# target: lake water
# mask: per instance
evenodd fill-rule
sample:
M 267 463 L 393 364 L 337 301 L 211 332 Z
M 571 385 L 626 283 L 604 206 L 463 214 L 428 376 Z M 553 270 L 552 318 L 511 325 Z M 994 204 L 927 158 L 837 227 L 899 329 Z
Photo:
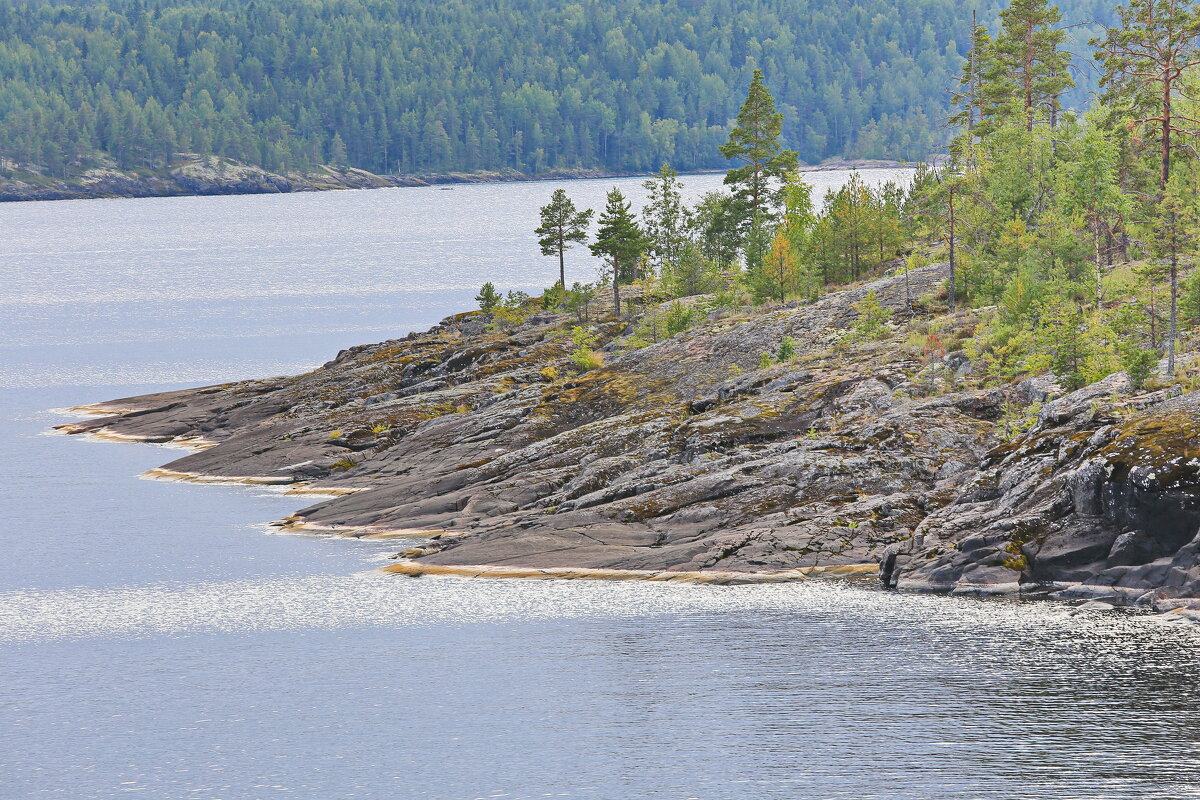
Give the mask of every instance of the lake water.
M 556 261 L 538 256 L 532 233 L 538 206 L 560 185 L 582 205 L 599 206 L 612 181 L 573 181 L 273 196 L 60 202 L 0 206 L 5 255 L 0 311 L 0 456 L 5 464 L 0 594 L 0 798 L 371 798 L 801 799 L 1200 798 L 1200 636 L 1141 616 L 1085 612 L 1072 618 L 1065 607 L 889 594 L 865 584 L 818 582 L 780 586 L 726 587 L 397 578 L 374 571 L 397 546 L 269 533 L 264 525 L 304 503 L 260 490 L 142 481 L 135 475 L 178 454 L 166 448 L 93 442 L 45 434 L 69 405 L 166 388 L 309 369 L 350 345 L 404 334 L 469 306 L 481 283 L 533 291 L 555 280 Z M 593 278 L 596 263 L 578 249 L 568 254 L 568 280 Z M 691 196 L 719 185 L 718 175 L 685 178 Z M 817 173 L 818 192 L 846 178 L 842 173 Z M 616 181 L 639 201 L 638 180 Z M 904 175 L 867 171 L 871 180 Z

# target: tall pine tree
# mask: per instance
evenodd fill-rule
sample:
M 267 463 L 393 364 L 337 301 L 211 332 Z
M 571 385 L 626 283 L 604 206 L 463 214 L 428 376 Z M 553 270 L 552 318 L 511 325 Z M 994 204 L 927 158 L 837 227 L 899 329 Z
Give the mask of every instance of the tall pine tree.
M 741 162 L 742 166 L 730 169 L 724 181 L 744 208 L 743 220 L 747 223 L 757 218 L 770 218 L 779 203 L 779 185 L 783 184 L 788 173 L 798 168 L 798 155 L 793 151 L 784 149 L 781 143 L 783 115 L 777 111 L 773 98 L 764 84 L 762 71 L 755 69 L 748 94 L 738 113 L 735 126 L 720 151 L 726 159 Z
M 542 254 L 546 256 L 558 255 L 560 270 L 559 286 L 566 289 L 564 251 L 570 248 L 572 243 L 586 243 L 589 224 L 594 212 L 590 209 L 579 211 L 561 187 L 552 193 L 550 203 L 540 209 L 540 225 L 535 231 Z
M 599 228 L 595 240 L 589 247 L 594 256 L 609 258 L 612 268 L 612 280 L 615 314 L 620 318 L 621 310 L 620 286 L 625 278 L 632 279 L 633 267 L 638 259 L 645 251 L 648 244 L 630 209 L 630 204 L 619 189 L 614 187 L 607 194 L 605 208 L 599 218 Z

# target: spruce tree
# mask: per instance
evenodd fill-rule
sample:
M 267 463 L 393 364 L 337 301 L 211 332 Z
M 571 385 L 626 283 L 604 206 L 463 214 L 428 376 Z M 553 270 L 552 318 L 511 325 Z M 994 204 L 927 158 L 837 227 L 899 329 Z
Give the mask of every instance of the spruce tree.
M 1167 260 L 1170 298 L 1167 339 L 1167 375 L 1175 375 L 1176 345 L 1178 330 L 1179 265 L 1181 258 L 1194 252 L 1200 232 L 1200 215 L 1197 208 L 1195 184 L 1180 169 L 1172 175 L 1168 182 L 1166 191 L 1156 210 L 1152 248 L 1153 253 Z
M 1079 139 L 1074 159 L 1065 166 L 1065 203 L 1068 210 L 1082 215 L 1090 230 L 1093 248 L 1096 306 L 1100 307 L 1103 297 L 1103 244 L 1106 233 L 1111 230 L 1111 222 L 1122 215 L 1126 203 L 1117 180 L 1117 152 L 1115 146 L 1096 125 L 1088 126 Z
M 619 189 L 615 187 L 607 193 L 605 208 L 599 217 L 599 228 L 595 240 L 589 247 L 594 256 L 608 258 L 611 263 L 615 315 L 620 316 L 620 284 L 627 278 L 631 280 L 637 259 L 644 253 L 648 243 L 631 212 L 629 203 Z
M 794 151 L 782 149 L 781 136 L 783 115 L 776 110 L 774 100 L 764 84 L 761 70 L 755 69 L 747 97 L 740 109 L 733 128 L 726 143 L 719 148 L 725 159 L 742 162 L 742 166 L 730 169 L 724 180 L 744 207 L 744 220 L 747 224 L 757 216 L 770 217 L 779 200 L 779 190 L 772 187 L 772 180 L 782 185 L 788 173 L 798 168 L 798 156 Z
M 546 256 L 558 255 L 560 271 L 559 286 L 565 289 L 565 250 L 570 249 L 573 242 L 586 243 L 589 224 L 594 212 L 590 209 L 579 211 L 563 189 L 559 188 L 552 193 L 550 203 L 540 209 L 540 225 L 534 232 L 540 237 L 538 241 L 542 254 Z

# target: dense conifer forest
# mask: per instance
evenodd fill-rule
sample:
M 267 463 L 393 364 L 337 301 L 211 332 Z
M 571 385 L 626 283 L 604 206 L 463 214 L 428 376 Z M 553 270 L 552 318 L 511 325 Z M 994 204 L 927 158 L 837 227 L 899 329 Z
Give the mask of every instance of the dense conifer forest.
M 509 169 L 535 174 L 556 170 L 654 171 L 665 160 L 682 170 L 725 166 L 718 148 L 725 140 L 754 69 L 761 69 L 783 113 L 783 141 L 807 163 L 835 156 L 916 160 L 946 147 L 950 86 L 970 46 L 971 9 L 955 0 L 839 0 L 835 2 L 590 0 L 554 4 L 545 0 L 456 0 L 407 2 L 356 0 L 29 0 L 0 4 L 0 158 L 56 176 L 68 175 L 108 157 L 123 169 L 161 168 L 181 152 L 223 156 L 276 171 L 300 170 L 324 163 L 392 174 Z M 1067 51 L 1087 56 L 1086 40 L 1111 18 L 1111 5 L 1097 0 L 1073 0 L 1063 4 Z M 1096 78 L 1081 60 L 1064 106 L 1083 106 Z M 996 29 L 1001 2 L 983 0 L 977 8 L 980 24 Z

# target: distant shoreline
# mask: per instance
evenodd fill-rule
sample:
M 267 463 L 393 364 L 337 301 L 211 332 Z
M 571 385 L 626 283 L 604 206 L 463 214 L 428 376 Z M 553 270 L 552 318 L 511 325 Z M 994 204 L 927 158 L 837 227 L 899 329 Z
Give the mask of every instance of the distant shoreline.
M 33 202 L 63 200 L 272 194 L 341 190 L 560 180 L 644 177 L 649 173 L 581 169 L 532 174 L 509 170 L 399 175 L 377 175 L 364 170 L 324 167 L 314 173 L 281 175 L 223 159 L 193 157 L 167 170 L 151 171 L 120 171 L 112 169 L 95 169 L 70 178 L 49 178 L 32 173 L 15 172 L 9 177 L 0 177 L 0 202 Z M 839 159 L 800 167 L 801 172 L 816 172 L 852 169 L 894 169 L 912 165 L 901 161 Z M 696 170 L 680 173 L 684 175 L 719 174 L 724 170 Z

